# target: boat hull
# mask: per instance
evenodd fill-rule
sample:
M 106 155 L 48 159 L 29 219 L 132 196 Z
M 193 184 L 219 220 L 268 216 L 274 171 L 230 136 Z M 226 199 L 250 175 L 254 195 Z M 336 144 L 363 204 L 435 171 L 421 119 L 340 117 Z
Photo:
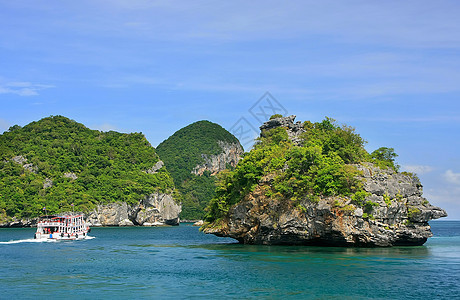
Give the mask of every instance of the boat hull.
M 59 240 L 82 240 L 87 238 L 87 233 L 85 232 L 80 232 L 82 233 L 72 234 L 52 233 L 49 234 L 45 233 L 46 234 L 40 233 L 35 233 L 34 238 L 37 239 Z

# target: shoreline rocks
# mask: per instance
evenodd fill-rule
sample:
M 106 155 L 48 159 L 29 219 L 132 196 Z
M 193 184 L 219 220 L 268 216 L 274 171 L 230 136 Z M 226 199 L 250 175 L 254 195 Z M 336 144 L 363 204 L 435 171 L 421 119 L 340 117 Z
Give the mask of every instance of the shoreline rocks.
M 118 203 L 112 203 L 104 205 L 99 205 L 91 212 L 87 216 L 87 221 L 93 226 L 148 226 L 171 225 L 179 225 L 180 220 L 179 215 L 181 211 L 181 205 L 175 202 L 171 194 L 153 193 L 140 201 L 136 205 L 130 206 L 126 202 Z
M 193 226 L 197 226 L 200 227 L 204 225 L 204 221 L 203 220 L 199 220 L 193 224 Z
M 181 211 L 181 205 L 175 202 L 171 194 L 153 193 L 140 201 L 135 205 L 131 206 L 124 202 L 99 205 L 91 211 L 87 213 L 83 213 L 88 224 L 93 227 L 112 226 L 175 226 L 179 225 L 180 221 L 179 215 Z M 38 218 L 21 220 L 13 219 L 0 225 L 0 227 L 8 228 L 25 227 L 32 227 L 37 226 Z

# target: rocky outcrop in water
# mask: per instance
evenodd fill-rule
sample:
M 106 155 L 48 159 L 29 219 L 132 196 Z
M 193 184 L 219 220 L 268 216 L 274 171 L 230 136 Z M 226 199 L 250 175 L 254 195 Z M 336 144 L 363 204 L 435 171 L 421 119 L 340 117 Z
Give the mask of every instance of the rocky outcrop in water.
M 244 152 L 244 151 L 239 143 L 231 143 L 220 141 L 218 141 L 219 146 L 222 148 L 222 152 L 220 154 L 207 156 L 209 155 L 202 154 L 202 158 L 204 159 L 204 163 L 196 166 L 190 173 L 201 176 L 205 171 L 209 171 L 213 175 L 215 175 L 221 171 L 227 169 L 228 166 L 235 167 L 240 159 Z
M 321 198 L 318 202 L 304 201 L 295 207 L 289 199 L 267 200 L 262 186 L 270 184 L 271 178 L 267 177 L 262 180 L 256 190 L 248 195 L 244 200 L 233 207 L 220 228 L 213 228 L 205 229 L 205 233 L 211 233 L 221 236 L 230 237 L 247 244 L 290 244 L 313 245 L 356 246 L 376 246 L 421 245 L 432 235 L 428 221 L 448 215 L 443 209 L 431 205 L 422 195 L 422 187 L 419 180 L 409 175 L 397 173 L 390 169 L 382 170 L 370 164 L 357 166 L 363 173 L 364 187 L 369 194 L 364 201 L 372 201 L 370 207 L 366 209 L 353 204 L 351 199 L 335 197 Z
M 18 228 L 29 227 L 33 227 L 37 226 L 38 220 L 38 218 L 23 219 L 11 218 L 8 220 L 3 221 L 5 222 L 0 222 L 0 228 Z
M 316 198 L 290 199 L 282 196 L 272 197 L 266 191 L 270 191 L 276 177 L 273 173 L 266 174 L 258 181 L 258 185 L 239 202 L 230 207 L 225 216 L 201 227 L 204 232 L 224 237 L 230 237 L 246 244 L 287 245 L 368 246 L 366 247 L 408 245 L 423 245 L 432 235 L 428 221 L 448 216 L 446 211 L 429 203 L 422 195 L 422 185 L 415 174 L 395 172 L 392 168 L 382 169 L 371 163 L 364 162 L 350 166 L 357 170 L 356 176 L 362 183 L 364 191 L 360 192 L 361 197 L 339 196 L 320 196 Z M 262 132 L 279 127 L 285 128 L 294 145 L 299 146 L 303 142 L 300 136 L 305 130 L 298 122 L 294 124 L 294 116 L 269 120 L 260 127 Z M 279 171 L 285 172 L 286 168 Z
M 181 211 L 181 205 L 176 202 L 170 194 L 154 193 L 143 199 L 140 202 L 133 206 L 128 205 L 126 202 L 118 203 L 112 203 L 104 205 L 99 205 L 91 212 L 87 215 L 87 221 L 94 226 L 146 226 L 169 225 L 179 225 L 179 215 Z
M 111 203 L 104 205 L 99 205 L 92 211 L 87 215 L 86 219 L 88 223 L 92 226 L 134 226 L 134 224 L 129 217 L 129 213 L 131 209 L 125 201 L 121 203 Z
M 180 222 L 179 215 L 181 211 L 181 205 L 176 202 L 170 194 L 154 193 L 139 201 L 136 205 L 130 206 L 126 202 L 116 203 L 111 203 L 103 205 L 99 205 L 94 209 L 88 213 L 83 213 L 90 226 L 152 226 L 175 225 L 179 225 Z M 35 227 L 39 218 L 26 219 L 22 220 L 13 218 L 5 223 L 0 223 L 0 227 Z

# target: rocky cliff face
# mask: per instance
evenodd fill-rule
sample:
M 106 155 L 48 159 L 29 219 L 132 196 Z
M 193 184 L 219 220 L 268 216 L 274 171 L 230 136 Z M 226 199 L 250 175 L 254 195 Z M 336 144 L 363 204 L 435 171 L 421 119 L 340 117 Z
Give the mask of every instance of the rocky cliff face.
M 240 159 L 244 152 L 240 144 L 235 143 L 231 143 L 220 141 L 218 141 L 219 146 L 222 148 L 222 152 L 217 155 L 212 155 L 208 156 L 203 154 L 202 157 L 204 159 L 204 163 L 196 166 L 190 173 L 201 176 L 205 171 L 209 171 L 213 175 L 215 175 L 221 171 L 227 168 L 227 164 L 228 165 L 235 167 Z
M 180 222 L 179 215 L 181 211 L 181 205 L 175 202 L 171 194 L 153 193 L 143 199 L 133 206 L 128 205 L 126 202 L 118 203 L 111 203 L 104 205 L 99 205 L 93 210 L 87 213 L 85 217 L 90 226 L 151 226 L 174 225 L 179 225 Z M 33 227 L 37 225 L 37 218 L 23 220 L 13 219 L 4 223 L 0 223 L 0 227 Z
M 292 116 L 277 118 L 273 119 L 266 122 L 259 128 L 263 133 L 263 131 L 273 129 L 278 127 L 282 127 L 286 129 L 289 138 L 290 138 L 294 145 L 301 145 L 301 139 L 300 137 L 302 133 L 306 132 L 302 125 L 301 121 L 294 122 L 296 115 L 290 115 Z
M 246 198 L 231 209 L 226 220 L 223 220 L 220 227 L 204 229 L 205 232 L 236 239 L 242 243 L 251 244 L 286 244 L 352 246 L 384 246 L 407 245 L 422 245 L 432 235 L 428 221 L 447 216 L 446 212 L 440 208 L 430 205 L 426 199 L 422 197 L 422 187 L 418 179 L 390 170 L 382 170 L 370 164 L 356 166 L 361 170 L 365 189 L 369 194 L 364 201 L 372 201 L 373 205 L 367 209 L 353 204 L 350 198 L 322 198 L 317 202 L 305 201 L 296 206 L 288 199 L 268 200 L 265 195 L 264 186 L 269 185 L 272 178 L 265 177 L 254 192 L 250 193 Z
M 112 203 L 105 205 L 98 205 L 96 209 L 89 213 L 86 220 L 93 226 L 132 226 L 136 225 L 145 226 L 168 225 L 179 225 L 179 215 L 181 211 L 181 205 L 176 203 L 170 194 L 154 193 L 143 199 L 137 204 L 133 206 L 129 206 L 125 202 L 121 203 Z
M 312 199 L 289 199 L 282 196 L 269 196 L 276 174 L 266 174 L 258 181 L 258 185 L 239 202 L 231 207 L 224 217 L 202 227 L 204 232 L 235 239 L 242 243 L 275 245 L 279 244 L 296 245 L 364 246 L 369 246 L 423 245 L 432 235 L 428 221 L 448 216 L 443 209 L 431 205 L 422 195 L 422 186 L 418 178 L 412 174 L 395 172 L 392 168 L 382 169 L 371 163 L 364 162 L 352 166 L 357 169 L 358 179 L 362 182 L 364 191 L 360 192 L 360 197 L 339 196 L 333 197 L 320 197 Z M 294 116 L 269 120 L 259 128 L 263 131 L 281 127 L 285 128 L 294 145 L 298 146 L 302 144 L 301 134 L 306 131 L 299 122 L 294 123 Z

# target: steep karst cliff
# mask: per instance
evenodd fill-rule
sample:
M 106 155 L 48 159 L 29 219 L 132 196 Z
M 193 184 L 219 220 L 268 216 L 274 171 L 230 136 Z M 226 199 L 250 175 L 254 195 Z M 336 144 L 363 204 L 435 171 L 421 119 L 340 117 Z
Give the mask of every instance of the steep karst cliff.
M 195 175 L 202 176 L 206 171 L 211 173 L 212 177 L 213 176 L 224 170 L 228 168 L 234 168 L 241 157 L 243 153 L 243 151 L 240 145 L 236 143 L 230 143 L 218 140 L 220 141 L 216 141 L 223 151 L 219 153 L 214 155 L 201 154 L 204 162 L 194 167 L 191 173 Z
M 262 134 L 257 146 L 238 165 L 233 173 L 229 174 L 218 183 L 218 193 L 209 206 L 208 223 L 203 226 L 204 232 L 232 238 L 246 244 L 276 244 L 360 246 L 422 245 L 432 235 L 428 221 L 447 216 L 445 211 L 430 204 L 422 195 L 422 186 L 416 175 L 398 172 L 391 155 L 382 156 L 380 152 L 369 154 L 363 148 L 364 141 L 349 127 L 335 125 L 329 118 L 320 123 L 294 123 L 294 116 L 272 120 L 261 126 Z
M 238 140 L 230 133 L 219 125 L 208 121 L 200 121 L 189 125 L 179 130 L 157 147 L 157 151 L 174 180 L 176 186 L 182 194 L 182 208 L 181 219 L 193 220 L 202 219 L 205 213 L 204 209 L 214 195 L 215 191 L 215 176 L 220 172 L 228 168 L 234 168 L 243 154 L 243 150 Z
M 181 205 L 174 200 L 171 194 L 155 193 L 143 199 L 136 204 L 131 206 L 125 202 L 119 203 L 113 203 L 106 205 L 99 205 L 87 214 L 87 221 L 93 226 L 147 226 L 170 225 L 179 225 L 179 215 L 181 211 Z

